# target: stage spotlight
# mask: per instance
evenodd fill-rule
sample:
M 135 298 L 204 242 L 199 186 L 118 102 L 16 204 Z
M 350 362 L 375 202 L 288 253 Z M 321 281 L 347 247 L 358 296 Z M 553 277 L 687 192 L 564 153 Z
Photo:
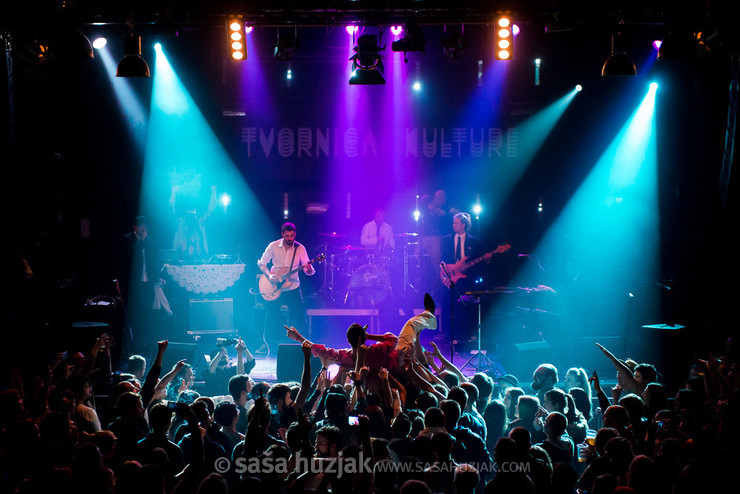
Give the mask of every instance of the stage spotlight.
M 221 195 L 220 200 L 221 205 L 225 208 L 229 206 L 231 203 L 231 197 L 229 194 L 225 193 Z
M 348 35 L 353 35 L 357 33 L 359 29 L 359 26 L 353 25 L 349 25 L 345 28 Z
M 636 76 L 636 67 L 630 56 L 626 53 L 612 53 L 605 62 L 602 68 L 601 76 Z
M 362 85 L 385 84 L 385 80 L 382 74 L 383 67 L 382 58 L 378 53 L 383 49 L 379 46 L 375 35 L 366 34 L 360 37 L 357 42 L 357 46 L 353 48 L 356 54 L 349 58 L 353 63 L 353 72 L 349 82 L 352 85 Z
M 393 35 L 395 36 L 399 36 L 403 31 L 403 26 L 399 25 L 393 25 L 395 26 L 391 26 L 390 30 Z
M 650 90 L 655 91 L 658 89 L 658 83 L 656 82 L 651 82 L 649 86 Z
M 657 51 L 659 50 L 662 44 L 662 40 L 654 40 L 652 43 L 653 48 Z
M 421 91 L 422 87 L 421 83 L 418 81 L 417 81 L 413 83 L 412 88 L 417 92 Z
M 289 61 L 295 50 L 298 46 L 297 27 L 294 35 L 281 35 L 278 28 L 277 37 L 274 47 L 274 58 L 283 61 Z
M 46 60 L 47 60 L 50 54 L 50 48 L 48 44 L 42 41 L 34 40 L 24 44 L 19 52 L 20 57 L 32 64 L 36 65 L 40 65 Z
M 230 16 L 228 22 L 228 39 L 230 50 L 230 55 L 233 60 L 241 61 L 247 59 L 247 52 L 244 21 L 241 16 Z
M 607 58 L 602 67 L 601 76 L 636 76 L 636 67 L 634 62 L 628 54 L 625 48 L 625 41 L 622 34 L 619 32 L 611 36 L 611 55 Z
M 580 92 L 583 90 L 583 86 L 581 84 L 577 84 L 575 87 L 575 91 Z
M 99 37 L 94 40 L 92 44 L 93 48 L 98 49 L 98 50 L 104 48 L 107 44 L 107 39 L 104 37 Z
M 407 25 L 405 29 L 406 35 L 400 39 L 392 42 L 392 51 L 397 52 L 403 52 L 404 54 L 408 52 L 425 52 L 425 38 L 418 26 L 412 25 Z
M 150 77 L 150 73 L 149 68 L 146 62 L 141 56 L 141 37 L 130 35 L 124 38 L 124 57 L 118 65 L 116 75 L 118 77 Z
M 482 212 L 482 206 L 478 203 L 477 203 L 472 206 L 472 211 L 474 215 L 479 216 Z
M 504 16 L 497 19 L 495 26 L 495 60 L 511 60 L 513 57 L 513 34 L 511 22 L 509 17 Z
M 64 32 L 55 42 L 52 53 L 54 58 L 71 60 L 76 59 L 85 59 L 94 58 L 93 49 L 92 45 L 87 37 L 80 31 Z
M 659 47 L 657 56 L 658 60 L 698 60 L 700 51 L 697 38 L 693 33 L 687 32 L 681 32 L 679 33 L 669 33 L 661 42 Z
M 459 33 L 448 33 L 445 25 L 445 32 L 442 43 L 443 45 L 443 54 L 451 61 L 456 60 L 460 57 L 464 50 L 465 45 L 464 40 L 464 34 L 462 31 Z
M 153 45 L 153 46 L 156 51 L 161 51 L 162 47 L 161 43 L 158 42 Z
M 419 210 L 415 210 L 414 209 L 413 214 L 414 221 L 418 222 L 420 220 L 421 216 L 421 212 Z
M 51 46 L 52 48 L 52 56 L 56 59 L 73 60 L 94 58 L 93 47 L 90 41 L 81 30 L 75 29 L 62 28 L 58 33 L 56 38 Z

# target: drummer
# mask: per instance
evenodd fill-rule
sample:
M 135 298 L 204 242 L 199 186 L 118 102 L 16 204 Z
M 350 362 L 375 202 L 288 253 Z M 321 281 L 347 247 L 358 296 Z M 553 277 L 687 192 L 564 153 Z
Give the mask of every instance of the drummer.
M 360 240 L 362 246 L 377 252 L 385 250 L 392 251 L 395 247 L 395 241 L 393 231 L 390 225 L 385 222 L 385 210 L 378 207 L 375 211 L 373 220 L 363 225 Z

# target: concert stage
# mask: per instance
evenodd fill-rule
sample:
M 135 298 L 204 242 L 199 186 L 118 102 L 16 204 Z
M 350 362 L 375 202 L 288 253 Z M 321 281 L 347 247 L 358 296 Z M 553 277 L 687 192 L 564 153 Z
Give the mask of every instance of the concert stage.
M 653 42 L 667 35 L 667 20 L 634 23 L 629 42 L 635 74 L 616 77 L 603 67 L 611 56 L 607 29 L 559 29 L 522 11 L 512 57 L 503 60 L 492 51 L 492 14 L 465 25 L 464 52 L 440 41 L 448 39 L 449 18 L 418 26 L 424 35 L 415 46 L 393 14 L 377 24 L 360 16 L 345 26 L 333 17 L 316 24 L 288 23 L 302 43 L 276 50 L 276 35 L 285 31 L 262 18 L 247 20 L 243 58 L 236 60 L 227 51 L 224 11 L 190 25 L 184 15 L 178 36 L 163 36 L 156 21 L 136 23 L 134 41 L 149 76 L 117 77 L 122 41 L 116 20 L 83 19 L 81 35 L 111 40 L 77 60 L 66 59 L 35 31 L 7 41 L 5 101 L 1 108 L 8 168 L 4 209 L 14 213 L 4 246 L 12 275 L 1 299 L 12 339 L 39 332 L 63 342 L 85 340 L 106 324 L 133 348 L 149 353 L 156 339 L 199 345 L 208 353 L 217 337 L 241 336 L 253 352 L 288 342 L 280 325 L 267 328 L 258 279 L 268 271 L 256 267 L 270 243 L 283 239 L 282 225 L 291 223 L 308 260 L 317 259 L 313 276 L 294 263 L 307 316 L 303 331 L 317 342 L 343 347 L 349 323 L 368 324 L 370 332 L 397 332 L 430 292 L 437 304 L 439 329 L 421 337 L 455 349 L 455 361 L 465 363 L 473 351 L 483 351 L 506 371 L 527 374 L 541 360 L 611 372 L 595 344 L 604 344 L 622 358 L 690 365 L 690 356 L 722 345 L 734 320 L 734 238 L 738 207 L 729 183 L 734 135 L 727 126 L 738 105 L 728 104 L 728 88 L 737 88 L 724 43 L 696 39 L 702 64 L 678 64 L 659 58 Z M 357 80 L 359 40 L 376 42 L 368 70 L 381 78 Z M 97 313 L 85 301 L 101 297 L 117 301 L 115 317 Z M 463 277 L 450 290 L 444 282 L 442 263 Z M 157 285 L 157 310 L 136 288 Z M 147 241 L 135 236 L 138 216 L 146 218 Z

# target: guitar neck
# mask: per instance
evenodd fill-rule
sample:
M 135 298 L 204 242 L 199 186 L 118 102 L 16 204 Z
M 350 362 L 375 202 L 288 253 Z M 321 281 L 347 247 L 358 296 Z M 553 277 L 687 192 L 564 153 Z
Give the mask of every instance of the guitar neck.
M 464 271 L 482 261 L 485 257 L 485 255 L 483 255 L 471 261 L 465 263 L 461 266 L 460 270 Z
M 510 244 L 506 244 L 500 246 L 496 249 L 481 256 L 471 261 L 464 263 L 459 269 L 463 271 L 471 267 L 485 259 L 486 256 L 490 255 L 499 254 L 505 252 L 510 248 Z
M 287 279 L 288 278 L 297 272 L 314 263 L 314 260 L 310 260 L 305 264 L 299 266 L 290 271 L 283 276 Z
M 291 270 L 284 275 L 283 275 L 286 280 L 288 278 L 297 272 L 303 269 L 307 266 L 309 266 L 317 262 L 322 262 L 326 257 L 322 254 L 315 258 L 310 260 L 305 264 L 303 264 Z

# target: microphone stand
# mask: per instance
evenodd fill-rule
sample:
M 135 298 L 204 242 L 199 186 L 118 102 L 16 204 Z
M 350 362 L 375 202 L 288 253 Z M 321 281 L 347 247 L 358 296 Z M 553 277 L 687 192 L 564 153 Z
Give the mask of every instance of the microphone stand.
M 446 264 L 443 260 L 440 264 L 441 267 L 444 271 L 447 277 L 450 282 L 450 359 L 449 359 L 451 363 L 454 363 L 454 335 L 453 331 L 454 323 L 454 304 L 455 300 L 454 296 L 455 292 L 455 283 L 452 278 L 447 268 Z

